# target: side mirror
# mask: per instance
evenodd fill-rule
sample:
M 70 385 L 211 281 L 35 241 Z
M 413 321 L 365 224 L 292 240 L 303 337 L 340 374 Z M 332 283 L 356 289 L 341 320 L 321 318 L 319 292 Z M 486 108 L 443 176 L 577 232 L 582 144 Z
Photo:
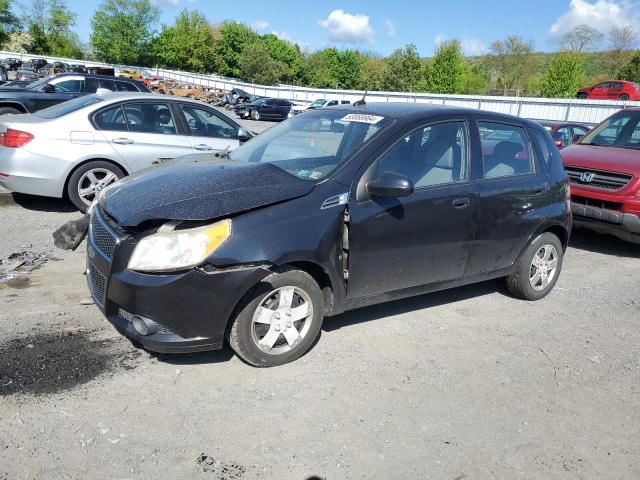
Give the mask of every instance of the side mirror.
M 245 142 L 249 140 L 254 136 L 245 129 L 246 128 L 239 127 L 237 137 L 240 142 Z
M 367 183 L 367 190 L 370 196 L 375 197 L 406 197 L 410 195 L 414 192 L 414 186 L 409 179 L 401 175 L 386 171 L 381 173 L 379 178 L 371 181 Z
M 56 90 L 55 86 L 54 86 L 50 84 L 45 84 L 42 89 L 42 92 L 47 93 L 54 93 Z
M 563 148 L 563 142 L 561 140 L 557 140 L 554 142 L 557 148 L 559 149 Z

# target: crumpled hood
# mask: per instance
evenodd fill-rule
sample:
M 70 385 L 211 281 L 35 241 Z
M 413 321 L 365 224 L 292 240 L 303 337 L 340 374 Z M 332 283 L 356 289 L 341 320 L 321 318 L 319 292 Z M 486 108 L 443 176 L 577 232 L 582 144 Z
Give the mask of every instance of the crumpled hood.
M 145 221 L 154 219 L 169 220 L 209 220 L 229 215 L 306 195 L 314 188 L 314 182 L 302 180 L 269 163 L 249 163 L 223 160 L 211 154 L 187 155 L 165 164 L 148 168 L 122 180 L 104 192 L 99 202 L 103 209 L 123 227 L 136 226 Z

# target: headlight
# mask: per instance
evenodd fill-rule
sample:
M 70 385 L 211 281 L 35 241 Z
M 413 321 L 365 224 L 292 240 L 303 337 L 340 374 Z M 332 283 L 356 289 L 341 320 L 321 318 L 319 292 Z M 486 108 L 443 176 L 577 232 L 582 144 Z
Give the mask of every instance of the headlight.
M 136 271 L 149 272 L 166 272 L 186 269 L 194 267 L 201 263 L 231 236 L 231 220 L 222 220 L 211 225 L 195 228 L 154 234 L 144 238 L 136 246 L 128 264 L 128 269 Z

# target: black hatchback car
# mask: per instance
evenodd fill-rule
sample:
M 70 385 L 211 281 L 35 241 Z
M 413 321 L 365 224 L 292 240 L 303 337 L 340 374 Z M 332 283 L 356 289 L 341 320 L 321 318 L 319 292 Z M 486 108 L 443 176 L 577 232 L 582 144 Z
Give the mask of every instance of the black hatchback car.
M 225 337 L 240 358 L 255 366 L 273 366 L 292 361 L 308 351 L 318 336 L 324 318 L 358 307 L 505 276 L 508 289 L 517 297 L 537 301 L 549 293 L 558 279 L 571 225 L 568 182 L 557 150 L 549 134 L 537 123 L 504 115 L 463 109 L 403 104 L 376 104 L 308 111 L 268 130 L 232 152 L 184 157 L 128 177 L 106 189 L 90 210 L 87 279 L 95 302 L 118 331 L 151 351 L 184 352 L 222 348 Z M 509 141 L 484 143 L 479 131 L 501 131 Z

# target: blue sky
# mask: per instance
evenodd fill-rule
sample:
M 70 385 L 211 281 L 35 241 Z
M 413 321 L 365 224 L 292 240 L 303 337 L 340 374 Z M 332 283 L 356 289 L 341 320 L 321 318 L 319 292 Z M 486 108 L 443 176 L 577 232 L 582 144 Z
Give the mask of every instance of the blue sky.
M 326 0 L 322 1 L 296 0 L 263 1 L 246 0 L 242 2 L 225 0 L 154 0 L 162 10 L 161 23 L 171 24 L 182 8 L 199 9 L 214 23 L 232 19 L 249 24 L 261 33 L 274 33 L 311 50 L 332 46 L 372 51 L 385 55 L 409 42 L 415 43 L 423 56 L 431 55 L 438 41 L 456 38 L 462 41 L 465 53 L 472 55 L 486 52 L 491 42 L 511 34 L 518 34 L 526 40 L 533 40 L 538 50 L 547 51 L 555 50 L 563 33 L 576 25 L 586 23 L 605 32 L 615 26 L 632 25 L 640 32 L 640 0 L 494 0 L 474 1 L 470 0 L 444 1 L 415 0 L 375 1 Z M 88 2 L 84 0 L 68 0 L 69 6 L 79 14 L 77 30 L 82 40 L 87 41 L 90 33 L 90 20 L 99 2 Z

